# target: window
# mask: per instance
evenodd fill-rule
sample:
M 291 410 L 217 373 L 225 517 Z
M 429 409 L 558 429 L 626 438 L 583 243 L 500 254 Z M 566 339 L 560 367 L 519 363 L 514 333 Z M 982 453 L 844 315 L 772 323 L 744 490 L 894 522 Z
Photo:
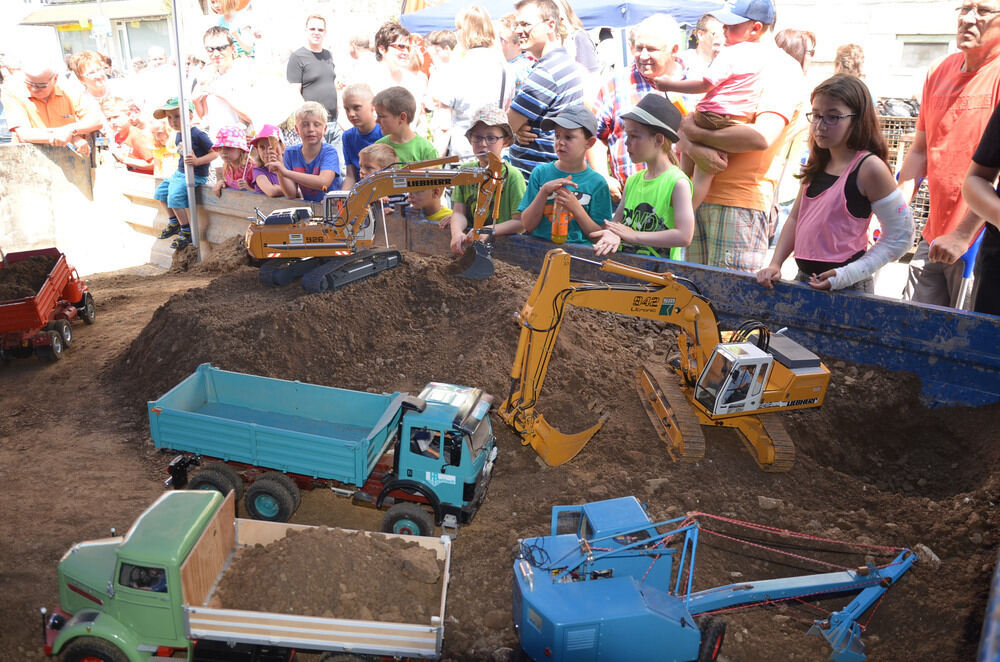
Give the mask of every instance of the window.
M 119 584 L 130 588 L 162 593 L 167 593 L 166 574 L 164 568 L 141 566 L 126 563 L 122 563 L 119 578 Z
M 948 54 L 950 46 L 956 41 L 953 33 L 948 35 L 897 35 L 897 40 L 902 42 L 900 61 L 901 67 L 925 70 L 935 61 Z

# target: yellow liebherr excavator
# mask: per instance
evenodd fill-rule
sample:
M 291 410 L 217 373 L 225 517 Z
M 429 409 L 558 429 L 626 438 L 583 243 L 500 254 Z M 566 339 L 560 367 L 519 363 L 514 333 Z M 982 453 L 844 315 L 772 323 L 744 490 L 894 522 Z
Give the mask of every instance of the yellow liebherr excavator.
M 572 435 L 559 432 L 535 409 L 567 305 L 577 306 L 666 322 L 678 327 L 679 360 L 668 366 L 644 365 L 639 372 L 639 389 L 645 408 L 674 460 L 696 460 L 704 456 L 704 438 L 700 425 L 734 427 L 742 433 L 744 443 L 764 471 L 788 471 L 794 462 L 794 444 L 773 412 L 821 406 L 829 383 L 829 371 L 816 355 L 784 335 L 770 334 L 760 322 L 746 322 L 734 331 L 721 333 L 710 301 L 695 290 L 695 285 L 670 273 L 655 273 L 610 260 L 599 262 L 575 257 L 558 248 L 547 253 L 537 281 L 518 317 L 522 329 L 513 368 L 510 393 L 497 412 L 548 465 L 555 466 L 572 459 L 603 426 L 605 415 L 591 428 Z M 577 259 L 599 267 L 601 271 L 637 279 L 642 284 L 571 281 L 570 264 Z
M 490 237 L 493 229 L 485 227 L 487 218 L 497 218 L 503 181 L 501 160 L 489 153 L 487 166 L 445 170 L 441 166 L 459 161 L 459 155 L 416 162 L 377 171 L 359 182 L 351 191 L 330 193 L 325 197 L 323 219 L 313 219 L 311 207 L 301 207 L 277 210 L 251 223 L 245 237 L 248 253 L 261 263 L 260 280 L 267 285 L 286 285 L 301 276 L 303 287 L 310 292 L 331 290 L 398 265 L 401 260 L 399 250 L 374 248 L 377 234 L 370 207 L 384 197 L 416 190 L 459 185 L 475 185 L 479 187 L 472 230 L 475 241 L 451 270 L 455 275 L 477 279 L 488 278 L 493 272 Z

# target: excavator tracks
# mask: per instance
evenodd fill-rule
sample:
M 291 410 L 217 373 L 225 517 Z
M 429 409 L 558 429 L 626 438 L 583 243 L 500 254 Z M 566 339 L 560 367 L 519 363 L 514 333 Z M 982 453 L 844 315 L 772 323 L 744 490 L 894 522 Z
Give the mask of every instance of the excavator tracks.
M 669 454 L 676 461 L 697 461 L 704 457 L 705 447 L 704 435 L 697 415 L 690 405 L 680 385 L 678 375 L 666 369 L 648 364 L 640 368 L 638 375 L 638 388 L 641 401 L 657 433 L 665 443 Z

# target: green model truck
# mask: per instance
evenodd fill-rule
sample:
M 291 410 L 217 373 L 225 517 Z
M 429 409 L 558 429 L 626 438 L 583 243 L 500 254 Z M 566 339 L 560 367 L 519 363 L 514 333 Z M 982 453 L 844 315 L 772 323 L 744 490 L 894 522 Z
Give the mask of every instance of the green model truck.
M 43 610 L 46 655 L 61 655 L 62 662 L 145 662 L 170 660 L 207 661 L 288 662 L 295 659 L 296 650 L 325 651 L 402 658 L 435 658 L 440 657 L 451 552 L 450 538 L 404 537 L 434 551 L 444 566 L 439 611 L 425 624 L 412 624 L 302 616 L 293 614 L 213 608 L 207 606 L 238 549 L 280 540 L 291 530 L 315 527 L 235 518 L 234 494 L 224 496 L 217 491 L 167 491 L 139 517 L 125 535 L 75 544 L 59 561 L 58 572 L 60 608 L 48 614 Z M 395 534 L 368 532 L 369 536 L 403 537 Z M 316 559 L 302 558 L 299 563 L 310 564 Z

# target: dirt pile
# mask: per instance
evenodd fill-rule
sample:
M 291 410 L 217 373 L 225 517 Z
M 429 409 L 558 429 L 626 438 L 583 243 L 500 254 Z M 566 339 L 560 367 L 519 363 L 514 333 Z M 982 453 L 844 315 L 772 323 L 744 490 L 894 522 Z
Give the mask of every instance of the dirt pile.
M 316 529 L 291 531 L 283 538 L 268 545 L 259 545 L 240 551 L 221 581 L 216 596 L 220 608 L 283 613 L 319 617 L 427 624 L 432 616 L 439 615 L 443 576 L 443 561 L 437 560 L 435 552 L 411 541 L 321 527 Z
M 42 256 L 35 256 L 9 264 L 5 267 L 0 269 L 0 301 L 19 299 L 34 296 L 40 290 L 49 274 L 57 262 L 57 258 Z
M 189 272 L 194 273 L 220 273 L 232 271 L 242 266 L 250 264 L 250 260 L 243 237 L 239 236 L 229 239 L 215 247 L 203 261 L 199 261 L 199 251 L 195 246 L 191 245 L 174 252 L 169 273 Z
M 662 520 L 694 509 L 834 539 L 890 546 L 926 546 L 931 552 L 882 601 L 865 636 L 870 661 L 974 659 L 996 548 L 1000 480 L 999 407 L 927 409 L 918 400 L 919 385 L 912 376 L 831 360 L 832 383 L 824 407 L 781 415 L 798 449 L 794 468 L 784 475 L 760 472 L 733 430 L 705 428 L 706 456 L 697 463 L 672 463 L 640 405 L 634 375 L 642 361 L 663 362 L 674 347 L 674 330 L 655 323 L 574 308 L 566 315 L 537 410 L 563 432 L 578 432 L 597 421 L 591 402 L 611 416 L 600 432 L 570 463 L 557 467 L 541 466 L 534 452 L 494 418 L 500 453 L 490 492 L 474 522 L 462 528 L 455 542 L 445 638 L 445 660 L 489 660 L 499 648 L 517 644 L 510 620 L 512 551 L 518 538 L 547 534 L 551 507 L 632 494 L 649 504 L 651 516 Z M 255 268 L 239 268 L 216 278 L 209 286 L 173 295 L 127 349 L 109 364 L 102 377 L 141 428 L 145 429 L 144 401 L 159 397 L 205 361 L 229 370 L 362 390 L 417 390 L 429 379 L 482 387 L 502 400 L 507 394 L 519 331 L 515 318 L 536 278 L 503 262 L 489 281 L 468 281 L 444 275 L 450 260 L 407 255 L 403 265 L 337 292 L 308 296 L 298 284 L 272 289 L 259 285 Z M 731 661 L 827 659 L 830 650 L 821 638 L 804 636 L 819 612 L 785 606 L 731 613 L 724 654 Z M 735 581 L 802 573 L 746 552 L 720 551 L 706 536 L 699 550 L 695 590 Z M 825 610 L 841 606 L 824 600 Z

